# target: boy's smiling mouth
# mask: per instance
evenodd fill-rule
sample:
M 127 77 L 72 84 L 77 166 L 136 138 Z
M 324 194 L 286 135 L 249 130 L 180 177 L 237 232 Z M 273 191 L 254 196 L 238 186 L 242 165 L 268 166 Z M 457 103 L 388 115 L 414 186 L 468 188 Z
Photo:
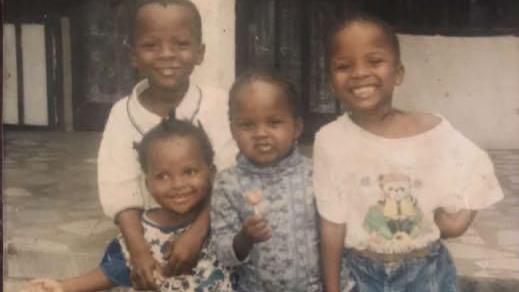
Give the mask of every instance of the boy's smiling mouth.
M 376 86 L 372 85 L 367 85 L 369 86 L 363 86 L 352 89 L 352 92 L 356 97 L 361 98 L 365 98 L 369 97 L 374 94 L 376 90 Z
M 166 76 L 170 76 L 174 74 L 175 70 L 171 68 L 161 68 L 163 69 L 159 69 L 159 71 L 162 75 Z
M 163 76 L 167 77 L 172 76 L 178 71 L 179 71 L 179 68 L 177 67 L 164 67 L 160 68 L 157 68 L 156 71 Z
M 266 152 L 270 152 L 274 147 L 269 143 L 258 143 L 253 147 L 263 153 Z
M 176 194 L 168 195 L 166 198 L 176 204 L 182 204 L 188 202 L 192 196 L 191 192 L 186 192 L 188 193 Z

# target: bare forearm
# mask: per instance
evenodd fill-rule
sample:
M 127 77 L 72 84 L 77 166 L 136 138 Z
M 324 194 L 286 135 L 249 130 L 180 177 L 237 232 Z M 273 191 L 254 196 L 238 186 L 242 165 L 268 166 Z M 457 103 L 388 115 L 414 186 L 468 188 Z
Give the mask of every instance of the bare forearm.
M 128 209 L 120 212 L 117 217 L 118 225 L 130 252 L 133 256 L 136 253 L 145 252 L 149 252 L 149 248 L 147 243 L 144 238 L 142 225 L 140 216 L 142 211 L 138 209 Z
M 473 210 L 462 209 L 454 213 L 450 213 L 446 212 L 443 208 L 440 208 L 435 211 L 435 221 L 440 231 L 442 238 L 451 238 L 461 236 L 468 228 L 472 222 L 477 212 Z
M 321 217 L 321 253 L 322 265 L 324 276 L 324 282 L 326 291 L 331 292 L 340 291 L 340 266 L 342 253 L 344 246 L 344 240 L 346 233 L 344 224 L 339 224 L 333 223 Z
M 254 244 L 253 240 L 248 237 L 243 231 L 239 231 L 236 235 L 233 240 L 233 249 L 238 260 L 242 261 L 247 257 L 251 250 Z
M 199 213 L 195 219 L 191 226 L 183 235 L 189 236 L 202 243 L 207 235 L 209 231 L 210 225 L 210 207 L 207 201 L 202 207 Z

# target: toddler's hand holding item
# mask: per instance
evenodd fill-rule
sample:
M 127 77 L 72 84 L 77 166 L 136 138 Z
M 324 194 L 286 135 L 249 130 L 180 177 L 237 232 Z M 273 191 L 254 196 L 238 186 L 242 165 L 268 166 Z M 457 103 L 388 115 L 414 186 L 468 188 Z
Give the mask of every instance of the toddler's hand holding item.
M 268 207 L 267 203 L 263 198 L 261 190 L 255 190 L 244 193 L 245 197 L 248 203 L 253 206 L 254 210 L 254 214 L 265 218 L 268 212 Z
M 263 199 L 261 190 L 255 190 L 244 193 L 244 195 L 248 203 L 253 206 L 254 210 L 254 215 L 246 219 L 243 224 L 242 229 L 245 234 L 251 241 L 255 243 L 265 241 L 271 238 L 272 234 L 272 230 L 268 224 L 266 219 L 267 209 L 267 203 Z

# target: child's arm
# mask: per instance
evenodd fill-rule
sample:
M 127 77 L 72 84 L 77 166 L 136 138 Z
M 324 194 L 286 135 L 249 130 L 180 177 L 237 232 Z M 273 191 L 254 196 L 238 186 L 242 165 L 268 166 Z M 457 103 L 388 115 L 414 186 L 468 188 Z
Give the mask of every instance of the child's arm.
M 447 212 L 444 208 L 439 208 L 435 210 L 434 218 L 435 222 L 439 228 L 442 238 L 451 238 L 461 236 L 468 228 L 472 222 L 476 214 L 475 210 L 462 209 L 456 212 L 452 213 Z
M 253 215 L 245 220 L 240 231 L 234 236 L 233 243 L 233 249 L 236 256 L 240 261 L 244 260 L 247 257 L 255 243 L 266 241 L 272 237 L 272 231 L 267 222 L 265 218 L 259 215 Z
M 74 292 L 97 291 L 107 290 L 115 287 L 116 285 L 109 280 L 99 267 L 96 269 L 78 277 L 71 278 L 58 281 L 51 279 L 35 279 L 29 282 L 26 286 L 22 288 L 21 292 Z
M 200 251 L 201 250 L 205 239 L 209 231 L 210 223 L 210 217 L 209 213 L 210 207 L 210 200 L 206 200 L 202 209 L 189 229 L 184 232 L 175 240 L 175 244 L 171 246 L 171 248 L 167 256 L 168 264 L 166 268 L 166 276 L 185 274 L 192 274 L 192 268 L 196 265 Z
M 345 224 L 337 224 L 320 217 L 321 235 L 321 256 L 325 288 L 327 292 L 331 292 L 340 291 L 340 267 L 343 248 L 344 250 L 344 241 L 346 233 L 345 228 Z
M 235 176 L 231 171 L 223 171 L 217 175 L 214 185 L 211 200 L 211 208 L 210 213 L 211 235 L 216 246 L 216 251 L 219 262 L 224 266 L 229 267 L 235 267 L 241 265 L 246 258 L 243 256 L 249 253 L 251 249 L 249 240 L 241 234 L 242 226 L 242 220 L 240 214 L 241 208 L 246 208 L 246 204 Z M 240 253 L 240 259 L 236 252 Z
M 141 224 L 141 210 L 137 209 L 128 209 L 120 212 L 117 217 L 118 224 L 129 251 L 131 264 L 132 267 L 131 272 L 132 285 L 136 288 L 143 289 L 156 288 L 155 278 L 153 274 L 155 270 L 160 270 L 161 268 L 160 264 L 154 259 L 151 253 L 150 247 L 144 238 L 142 225 Z

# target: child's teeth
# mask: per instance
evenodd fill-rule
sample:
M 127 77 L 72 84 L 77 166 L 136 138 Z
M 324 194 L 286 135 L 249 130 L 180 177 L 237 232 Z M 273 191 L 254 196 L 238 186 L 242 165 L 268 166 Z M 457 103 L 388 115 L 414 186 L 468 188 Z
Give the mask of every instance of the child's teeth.
M 358 88 L 353 90 L 353 93 L 357 96 L 362 98 L 367 97 L 373 94 L 375 90 L 375 87 L 373 86 L 366 86 L 368 87 L 364 87 Z
M 162 74 L 165 75 L 172 75 L 174 71 L 172 70 L 174 69 L 162 69 Z
M 260 150 L 265 151 L 267 151 L 271 149 L 271 146 L 269 145 L 260 145 Z

